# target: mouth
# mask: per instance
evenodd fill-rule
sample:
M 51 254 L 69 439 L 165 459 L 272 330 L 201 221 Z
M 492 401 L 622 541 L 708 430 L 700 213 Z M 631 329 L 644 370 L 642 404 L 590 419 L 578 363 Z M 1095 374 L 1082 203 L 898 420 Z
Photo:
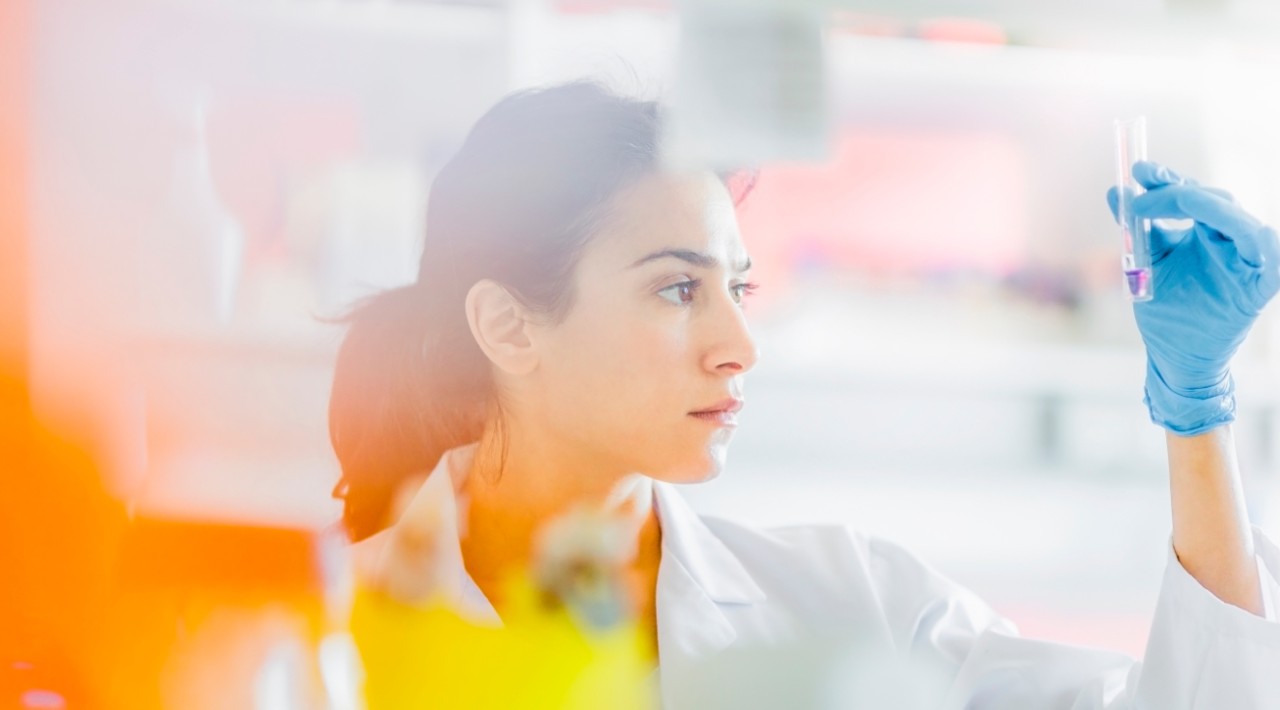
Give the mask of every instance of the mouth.
M 737 427 L 737 412 L 741 410 L 744 404 L 742 400 L 735 398 L 728 398 L 716 404 L 706 408 L 690 412 L 689 416 L 714 425 L 724 427 Z

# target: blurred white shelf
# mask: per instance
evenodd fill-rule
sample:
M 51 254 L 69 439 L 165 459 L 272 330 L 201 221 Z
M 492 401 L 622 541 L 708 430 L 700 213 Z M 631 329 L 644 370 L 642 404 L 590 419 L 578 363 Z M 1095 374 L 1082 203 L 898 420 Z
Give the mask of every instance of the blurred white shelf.
M 293 364 L 331 369 L 346 328 L 340 324 L 326 325 L 320 324 L 313 328 L 288 327 L 272 328 L 264 326 L 155 331 L 132 334 L 127 342 L 144 359 L 153 361 L 161 359 L 174 360 L 195 359 L 221 361 L 231 364 Z
M 852 466 L 902 471 L 1041 471 L 1063 476 L 1084 470 L 1111 480 L 1159 480 L 1164 476 L 1165 448 L 1162 431 L 1150 422 L 1142 401 L 1146 360 L 1140 342 L 1107 344 L 1085 343 L 1069 322 L 1032 332 L 1021 324 L 1048 320 L 1012 304 L 1002 308 L 980 300 L 981 307 L 957 300 L 909 305 L 875 294 L 852 297 L 825 292 L 755 328 L 762 358 L 744 382 L 747 404 L 735 443 L 735 460 L 750 467 L 776 467 L 791 461 L 803 467 L 833 469 Z M 1263 350 L 1235 362 L 1239 411 L 1235 432 L 1246 478 L 1273 478 L 1280 473 L 1280 362 L 1265 359 Z
M 136 512 L 211 520 L 300 525 L 310 528 L 320 528 L 335 523 L 341 514 L 341 503 L 330 496 L 339 474 L 336 460 L 321 456 L 284 453 L 234 456 L 220 450 L 189 449 L 160 457 L 150 462 L 132 505 Z
M 200 1 L 179 3 L 168 0 L 140 0 L 134 3 L 139 9 L 160 12 L 178 11 L 217 20 L 260 23 L 278 29 L 319 31 L 353 36 L 402 37 L 453 44 L 501 39 L 506 33 L 506 11 L 499 5 L 410 2 L 326 0 Z
M 1139 37 L 1155 34 L 1193 39 L 1206 36 L 1258 37 L 1280 25 L 1280 12 L 1266 0 L 1079 0 L 1067 6 L 1052 0 L 832 0 L 830 6 L 862 14 L 916 20 L 963 18 L 993 22 L 1019 33 L 1059 34 L 1065 31 L 1080 34 L 1115 32 Z
M 978 394 L 996 398 L 1017 397 L 1106 402 L 1130 402 L 1140 392 L 1145 374 L 1145 354 L 1140 348 L 1083 344 L 1052 344 L 1028 342 L 937 339 L 902 337 L 909 329 L 895 335 L 896 340 L 831 328 L 818 337 L 797 337 L 775 332 L 770 344 L 773 361 L 754 374 L 754 379 L 770 378 L 797 383 L 823 383 L 856 389 L 908 391 L 941 394 Z M 1248 401 L 1255 406 L 1280 406 L 1280 368 L 1278 364 L 1245 359 L 1232 365 L 1236 380 L 1248 383 Z

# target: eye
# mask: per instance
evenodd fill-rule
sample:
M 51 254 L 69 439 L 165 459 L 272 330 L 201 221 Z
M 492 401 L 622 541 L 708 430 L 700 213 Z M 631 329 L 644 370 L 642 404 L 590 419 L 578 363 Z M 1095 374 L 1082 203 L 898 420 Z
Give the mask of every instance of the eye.
M 701 280 L 693 279 L 669 286 L 659 291 L 659 295 L 677 305 L 687 305 L 692 302 L 694 295 L 701 284 Z M 674 299 L 662 294 L 669 294 L 674 294 Z
M 733 291 L 736 303 L 742 303 L 743 299 L 755 292 L 759 285 L 753 282 L 746 282 L 734 285 L 731 289 Z

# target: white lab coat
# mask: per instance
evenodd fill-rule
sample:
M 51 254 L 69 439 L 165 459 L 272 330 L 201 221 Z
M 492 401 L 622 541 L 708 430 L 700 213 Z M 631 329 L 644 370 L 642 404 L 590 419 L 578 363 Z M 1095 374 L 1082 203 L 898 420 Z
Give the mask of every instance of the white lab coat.
M 1122 654 L 1017 637 L 1015 628 L 975 596 L 895 544 L 837 525 L 814 525 L 762 530 L 694 513 L 672 485 L 657 482 L 653 494 L 663 536 L 657 590 L 660 695 L 667 710 L 755 707 L 847 707 L 851 698 L 881 697 L 877 707 L 907 707 L 907 698 L 921 702 L 917 707 L 984 710 L 1009 709 L 1178 709 L 1233 710 L 1280 708 L 1280 623 L 1275 623 L 1280 587 L 1272 571 L 1280 570 L 1280 548 L 1255 529 L 1255 538 L 1264 587 L 1265 619 L 1219 601 L 1184 570 L 1169 547 L 1168 562 L 1143 663 Z M 458 593 L 469 613 L 496 619 L 496 613 L 463 569 L 458 569 Z M 455 481 L 474 452 L 474 443 L 447 452 L 432 475 L 447 469 Z M 901 703 L 866 690 L 868 678 L 857 679 L 859 669 L 873 668 L 870 679 L 899 684 Z M 375 559 L 380 534 L 362 543 L 364 559 Z

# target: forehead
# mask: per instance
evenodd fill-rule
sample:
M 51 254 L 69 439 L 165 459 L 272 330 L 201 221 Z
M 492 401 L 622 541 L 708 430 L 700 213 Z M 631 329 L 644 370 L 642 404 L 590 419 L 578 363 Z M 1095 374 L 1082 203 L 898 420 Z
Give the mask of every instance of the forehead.
M 616 196 L 611 203 L 611 215 L 584 258 L 593 252 L 596 259 L 629 264 L 636 259 L 659 249 L 672 248 L 690 249 L 710 254 L 724 263 L 739 263 L 747 257 L 741 239 L 731 197 L 722 182 L 711 172 L 692 173 L 658 173 L 646 176 Z

